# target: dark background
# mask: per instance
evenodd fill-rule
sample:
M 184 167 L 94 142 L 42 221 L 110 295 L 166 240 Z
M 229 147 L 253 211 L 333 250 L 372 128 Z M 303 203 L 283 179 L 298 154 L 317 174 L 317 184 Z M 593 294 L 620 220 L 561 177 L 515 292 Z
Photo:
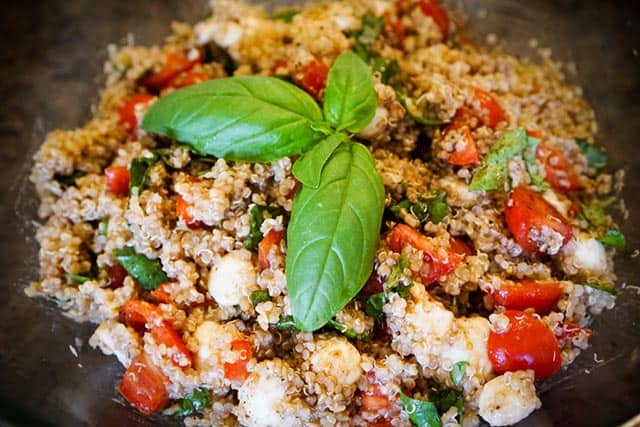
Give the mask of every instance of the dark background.
M 178 420 L 144 418 L 124 405 L 114 389 L 122 371 L 115 359 L 88 348 L 87 341 L 94 326 L 77 324 L 62 317 L 49 302 L 26 299 L 22 289 L 37 276 L 37 247 L 34 236 L 37 203 L 27 179 L 31 158 L 47 132 L 55 128 L 75 128 L 89 118 L 91 105 L 96 102 L 107 44 L 122 42 L 129 31 L 140 44 L 159 42 L 168 32 L 171 19 L 194 21 L 207 13 L 205 2 L 192 0 L 36 1 L 3 1 L 0 16 L 0 222 L 0 373 L 0 425 L 90 425 L 94 426 L 179 424 Z M 508 52 L 534 57 L 527 41 L 535 35 L 541 46 L 553 47 L 555 59 L 577 64 L 578 75 L 569 75 L 569 81 L 582 86 L 586 97 L 595 109 L 600 126 L 599 143 L 609 148 L 612 168 L 625 168 L 627 177 L 623 195 L 632 214 L 622 225 L 630 248 L 618 257 L 619 284 L 640 285 L 640 258 L 631 258 L 632 251 L 640 246 L 639 219 L 635 214 L 640 207 L 640 140 L 640 40 L 638 7 L 631 2 L 546 0 L 516 1 L 457 0 L 452 3 L 471 17 L 470 33 L 483 36 L 492 31 L 505 39 Z M 593 346 L 566 372 L 541 385 L 543 408 L 522 424 L 528 426 L 546 425 L 601 426 L 618 425 L 640 411 L 640 290 L 626 289 L 619 296 L 617 308 L 596 319 Z M 78 336 L 84 343 L 76 359 L 67 348 Z M 476 19 L 483 9 L 487 9 L 486 19 Z

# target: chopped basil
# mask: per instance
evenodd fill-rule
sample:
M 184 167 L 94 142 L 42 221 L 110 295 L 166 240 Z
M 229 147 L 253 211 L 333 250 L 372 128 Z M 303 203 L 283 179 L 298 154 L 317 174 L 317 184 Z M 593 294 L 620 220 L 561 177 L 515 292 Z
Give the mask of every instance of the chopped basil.
M 204 47 L 204 62 L 208 63 L 215 62 L 221 64 L 227 75 L 232 75 L 237 68 L 237 65 L 234 60 L 228 52 L 228 51 L 213 41 L 209 41 Z
M 283 21 L 287 23 L 291 23 L 296 15 L 300 13 L 300 9 L 290 8 L 288 9 L 283 9 L 278 11 L 272 15 L 272 19 L 275 20 L 279 20 Z
M 394 80 L 396 76 L 400 75 L 401 71 L 400 67 L 398 63 L 395 59 L 380 57 L 375 57 L 372 61 L 371 66 L 374 73 L 379 73 L 380 81 L 384 84 L 389 84 Z
M 373 54 L 371 47 L 372 43 L 377 39 L 381 32 L 383 26 L 384 20 L 383 18 L 377 18 L 368 14 L 362 16 L 361 29 L 349 32 L 349 34 L 354 40 L 354 45 L 353 50 L 361 59 L 367 63 L 371 61 Z
M 612 295 L 617 295 L 618 291 L 617 290 L 613 284 L 603 284 L 592 282 L 587 282 L 583 284 L 585 285 L 584 286 L 590 287 L 598 290 L 604 292 L 608 293 Z
M 597 203 L 585 204 L 580 204 L 580 210 L 581 215 L 588 223 L 594 227 L 599 227 L 606 224 L 608 221 L 605 209 L 611 205 L 615 202 L 615 197 L 611 197 L 601 202 Z
M 374 319 L 378 322 L 382 320 L 383 312 L 383 305 L 387 303 L 387 298 L 384 292 L 378 292 L 380 293 L 373 294 L 368 297 L 365 303 L 365 310 L 366 314 Z
M 407 281 L 403 275 L 405 269 L 409 267 L 409 260 L 405 255 L 401 255 L 396 265 L 389 275 L 385 284 L 386 292 L 380 292 L 369 296 L 365 303 L 365 312 L 377 321 L 381 321 L 383 314 L 383 306 L 388 301 L 387 294 L 389 292 L 395 292 L 401 297 L 405 299 L 409 296 L 410 289 L 413 284 Z
M 541 191 L 546 191 L 550 186 L 540 174 L 540 167 L 536 157 L 536 151 L 540 141 L 536 138 L 528 137 L 529 145 L 523 152 L 523 159 L 525 162 L 526 168 L 531 180 L 531 184 L 536 187 Z
M 359 333 L 348 327 L 342 323 L 334 319 L 330 319 L 327 323 L 327 326 L 339 332 L 349 339 L 360 340 L 368 340 L 369 336 L 368 332 Z
M 65 190 L 70 187 L 75 185 L 77 179 L 81 177 L 86 175 L 86 172 L 80 171 L 74 171 L 71 175 L 67 175 L 55 174 L 54 178 L 60 185 L 63 190 Z
M 592 176 L 596 176 L 604 170 L 608 161 L 608 154 L 601 148 L 584 140 L 576 140 L 576 142 L 587 159 L 588 168 L 588 175 Z
M 263 238 L 263 235 L 260 229 L 265 219 L 270 218 L 274 218 L 281 214 L 282 212 L 281 208 L 272 206 L 254 205 L 249 212 L 250 216 L 250 231 L 245 242 L 245 247 L 252 250 L 256 249 Z
M 459 386 L 463 380 L 466 370 L 466 369 L 470 362 L 464 361 L 459 361 L 454 364 L 450 373 L 450 377 L 452 381 L 455 386 Z
M 397 89 L 396 94 L 401 104 L 404 108 L 407 113 L 416 123 L 421 124 L 427 126 L 440 126 L 444 124 L 448 123 L 448 121 L 435 118 L 427 117 L 421 112 L 419 110 L 414 99 L 408 96 L 403 90 Z
M 270 301 L 270 297 L 268 291 L 266 290 L 255 290 L 257 291 L 253 291 L 250 295 L 250 300 L 255 309 L 259 303 Z
M 84 283 L 90 280 L 92 280 L 90 277 L 68 273 L 66 277 L 68 281 L 73 282 L 80 284 Z
M 400 398 L 403 408 L 407 413 L 412 424 L 418 427 L 441 427 L 442 423 L 435 404 L 429 401 L 410 398 L 400 391 Z
M 201 413 L 204 409 L 211 408 L 212 404 L 212 394 L 211 390 L 203 388 L 198 388 L 184 398 L 179 401 L 180 408 L 176 413 L 176 415 L 184 417 L 194 415 L 192 414 Z
M 114 250 L 114 257 L 137 282 L 146 290 L 150 291 L 156 289 L 159 285 L 168 281 L 168 278 L 162 268 L 160 261 L 150 259 L 144 255 L 136 253 L 134 248 L 128 246 Z
M 275 328 L 279 330 L 286 330 L 297 329 L 296 327 L 296 323 L 292 315 L 287 315 L 279 319 L 279 321 L 274 324 Z
M 160 157 L 155 154 L 150 157 L 139 157 L 133 159 L 129 168 L 130 180 L 129 184 L 130 194 L 139 194 L 144 188 L 148 174 L 152 166 L 156 164 Z
M 601 242 L 609 246 L 619 250 L 624 250 L 626 246 L 626 241 L 625 237 L 621 231 L 616 229 L 608 230 L 604 236 L 597 239 Z
M 109 216 L 106 216 L 102 218 L 102 219 L 99 226 L 99 230 L 100 234 L 106 237 L 108 236 L 108 234 L 110 218 Z
M 461 392 L 457 390 L 443 390 L 430 393 L 430 399 L 435 405 L 439 413 L 443 414 L 448 411 L 452 407 L 456 407 L 458 411 L 459 420 L 462 420 L 464 413 L 464 400 Z
M 397 219 L 402 219 L 401 214 L 403 210 L 410 213 L 414 216 L 422 223 L 431 222 L 436 224 L 442 221 L 449 213 L 449 208 L 446 202 L 446 193 L 442 190 L 438 189 L 428 195 L 419 197 L 417 202 L 413 203 L 406 199 L 391 207 L 390 211 Z

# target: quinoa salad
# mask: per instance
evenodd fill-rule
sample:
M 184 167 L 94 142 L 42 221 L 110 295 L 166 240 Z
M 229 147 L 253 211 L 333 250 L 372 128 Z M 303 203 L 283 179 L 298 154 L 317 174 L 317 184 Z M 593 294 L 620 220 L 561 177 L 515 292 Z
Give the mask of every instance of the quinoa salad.
M 90 120 L 79 129 L 50 131 L 34 158 L 31 179 L 39 196 L 39 280 L 28 285 L 26 295 L 53 300 L 68 318 L 98 325 L 88 344 L 119 361 L 123 375 L 113 379 L 114 395 L 143 413 L 174 418 L 189 426 L 440 426 L 513 425 L 542 406 L 536 390 L 539 381 L 559 373 L 590 345 L 592 317 L 615 306 L 614 254 L 625 247 L 625 237 L 610 215 L 623 176 L 606 173 L 607 153 L 595 143 L 597 128 L 594 114 L 579 88 L 566 83 L 563 67 L 541 48 L 539 61 L 518 58 L 468 40 L 459 21 L 434 0 L 344 0 L 270 12 L 239 1 L 212 0 L 212 14 L 193 25 L 176 22 L 163 44 L 149 47 L 129 44 L 109 47 L 104 90 Z

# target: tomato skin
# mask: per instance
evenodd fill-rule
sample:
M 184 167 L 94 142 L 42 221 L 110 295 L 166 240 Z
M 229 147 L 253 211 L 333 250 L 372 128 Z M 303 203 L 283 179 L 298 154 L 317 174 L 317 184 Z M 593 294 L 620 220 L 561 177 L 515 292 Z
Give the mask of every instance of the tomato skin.
M 178 194 L 176 198 L 176 215 L 183 220 L 188 227 L 192 229 L 196 229 L 205 227 L 205 224 L 198 220 L 194 220 L 192 216 L 189 214 L 188 209 L 190 205 L 182 196 Z
M 238 359 L 232 363 L 224 362 L 224 377 L 231 380 L 237 380 L 244 381 L 248 376 L 247 365 L 253 356 L 251 343 L 246 339 L 239 339 L 231 341 L 231 350 L 238 353 Z
M 108 274 L 109 280 L 108 284 L 110 289 L 114 290 L 121 287 L 124 281 L 128 274 L 128 272 L 120 264 L 116 263 L 110 267 Z
M 158 303 L 162 303 L 167 304 L 172 302 L 171 294 L 170 296 L 165 287 L 173 282 L 167 282 L 158 286 L 157 288 L 150 292 L 150 295 L 153 300 Z
M 384 28 L 386 33 L 392 35 L 395 39 L 395 44 L 398 48 L 402 46 L 406 37 L 405 29 L 400 19 L 393 17 L 389 11 L 388 11 L 383 14 L 384 20 Z
M 538 193 L 529 188 L 520 186 L 513 189 L 510 194 L 505 210 L 505 219 L 509 229 L 514 236 L 515 241 L 526 251 L 535 254 L 540 253 L 539 248 L 535 242 L 530 239 L 530 231 L 545 226 L 562 235 L 563 239 L 562 245 L 564 245 L 573 237 L 573 231 L 572 227 L 562 215 L 548 202 Z
M 325 89 L 327 77 L 329 72 L 329 67 L 321 61 L 315 60 L 308 64 L 302 69 L 301 74 L 296 80 L 299 85 L 316 99 L 320 100 Z
M 557 282 L 539 282 L 531 280 L 523 280 L 517 283 L 507 282 L 502 284 L 500 288 L 493 291 L 492 295 L 495 303 L 508 309 L 521 310 L 532 308 L 539 314 L 547 314 L 555 304 L 563 292 L 562 286 Z
M 134 358 L 131 364 L 125 373 L 118 387 L 119 392 L 134 406 L 139 410 L 145 414 L 151 414 L 161 409 L 169 403 L 169 397 L 166 387 L 168 380 L 160 370 L 150 360 L 146 354 L 143 352 Z
M 138 121 L 135 112 L 137 104 L 149 104 L 155 97 L 149 94 L 140 93 L 132 96 L 126 99 L 123 104 L 118 110 L 119 123 L 123 125 L 130 133 L 135 133 L 138 128 Z
M 203 57 L 202 52 L 198 51 L 198 55 L 190 59 L 187 52 L 184 51 L 168 52 L 165 58 L 165 62 L 160 70 L 147 77 L 143 82 L 146 87 L 157 90 L 163 89 L 169 86 L 174 78 L 175 78 L 181 73 L 189 70 L 199 63 L 203 62 Z
M 440 248 L 434 245 L 431 239 L 405 224 L 397 224 L 392 230 L 388 239 L 390 249 L 396 252 L 401 252 L 405 245 L 409 245 L 423 252 L 423 265 L 420 272 L 423 284 L 428 285 L 434 282 L 444 275 L 451 273 L 464 258 L 469 248 L 463 249 L 462 245 L 467 246 L 460 240 L 446 248 Z
M 539 144 L 536 150 L 536 158 L 543 166 L 545 173 L 545 179 L 551 186 L 555 190 L 561 192 L 567 192 L 579 190 L 582 186 L 578 175 L 571 164 L 562 151 L 544 142 Z
M 435 0 L 421 0 L 417 2 L 417 5 L 420 9 L 424 15 L 431 17 L 441 31 L 443 38 L 447 37 L 449 30 L 449 18 L 447 13 L 443 7 Z
M 365 411 L 370 412 L 377 412 L 385 409 L 389 407 L 390 403 L 389 399 L 386 395 L 382 394 L 377 385 L 373 383 L 370 383 L 367 391 L 362 392 L 361 397 L 361 401 L 362 407 Z
M 477 146 L 469 127 L 465 125 L 457 129 L 449 129 L 445 131 L 445 133 L 450 130 L 458 132 L 461 135 L 465 142 L 465 147 L 461 150 L 452 152 L 447 160 L 451 164 L 457 166 L 469 166 L 477 164 L 480 162 L 480 157 Z
M 193 363 L 193 357 L 180 336 L 170 323 L 163 319 L 162 312 L 156 305 L 140 300 L 129 300 L 120 308 L 120 315 L 123 323 L 139 331 L 144 331 L 145 328 L 149 330 L 154 339 L 158 345 L 164 344 L 168 348 L 172 347 L 174 350 L 172 353 L 172 360 L 177 366 L 190 367 Z
M 105 169 L 104 171 L 106 182 L 106 186 L 108 191 L 117 196 L 127 197 L 129 193 L 129 187 L 130 175 L 127 167 L 117 166 L 112 166 Z
M 279 246 L 282 239 L 284 235 L 284 230 L 279 230 L 271 229 L 263 238 L 258 245 L 258 262 L 260 269 L 264 270 L 270 267 L 269 255 L 273 249 L 279 252 Z
M 552 331 L 540 320 L 531 313 L 514 310 L 508 310 L 503 313 L 509 318 L 509 327 L 500 333 L 490 332 L 487 345 L 490 360 L 497 374 L 501 374 L 505 372 L 530 369 L 534 370 L 536 380 L 543 379 L 557 372 L 561 365 L 561 355 L 558 342 Z
M 495 128 L 498 123 L 506 120 L 506 116 L 504 111 L 500 105 L 492 95 L 485 91 L 479 88 L 474 88 L 474 96 L 479 105 L 479 115 L 485 125 L 491 128 Z

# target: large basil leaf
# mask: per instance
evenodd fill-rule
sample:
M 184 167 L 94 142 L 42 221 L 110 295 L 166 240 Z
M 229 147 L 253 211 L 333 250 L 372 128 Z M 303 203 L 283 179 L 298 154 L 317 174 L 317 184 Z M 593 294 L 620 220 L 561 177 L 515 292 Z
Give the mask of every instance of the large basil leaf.
M 124 267 L 127 272 L 146 290 L 150 291 L 156 289 L 159 285 L 168 281 L 168 278 L 162 268 L 159 260 L 153 260 L 148 258 L 144 255 L 136 253 L 133 247 L 128 247 L 118 248 L 113 251 L 116 261 Z
M 304 185 L 314 188 L 319 186 L 323 169 L 333 153 L 342 143 L 347 141 L 347 137 L 343 134 L 333 134 L 314 146 L 313 148 L 301 156 L 294 164 L 292 170 L 293 175 Z
M 311 124 L 322 120 L 322 114 L 317 104 L 307 93 L 293 85 L 276 78 L 257 76 L 243 76 L 212 80 L 175 91 L 154 103 L 145 116 L 142 125 L 143 130 L 171 137 L 191 145 L 198 151 L 228 160 L 262 162 L 273 161 L 289 155 L 302 154 L 323 138 L 323 134 L 312 129 Z
M 442 423 L 435 404 L 431 402 L 412 398 L 405 395 L 404 393 L 400 392 L 400 400 L 404 409 L 407 413 L 412 424 L 418 427 L 441 427 Z
M 377 97 L 372 76 L 367 64 L 355 53 L 348 51 L 339 56 L 331 68 L 327 78 L 327 83 L 324 98 L 324 110 L 325 120 L 338 130 L 345 130 L 356 133 L 364 129 L 374 117 L 377 106 Z
M 313 331 L 323 326 L 355 296 L 364 285 L 372 270 L 384 206 L 384 189 L 368 149 L 360 144 L 343 143 L 335 150 L 323 169 L 319 186 L 314 188 L 303 185 L 294 198 L 291 219 L 287 231 L 288 253 L 286 259 L 286 278 L 292 313 L 298 328 L 307 331 Z

